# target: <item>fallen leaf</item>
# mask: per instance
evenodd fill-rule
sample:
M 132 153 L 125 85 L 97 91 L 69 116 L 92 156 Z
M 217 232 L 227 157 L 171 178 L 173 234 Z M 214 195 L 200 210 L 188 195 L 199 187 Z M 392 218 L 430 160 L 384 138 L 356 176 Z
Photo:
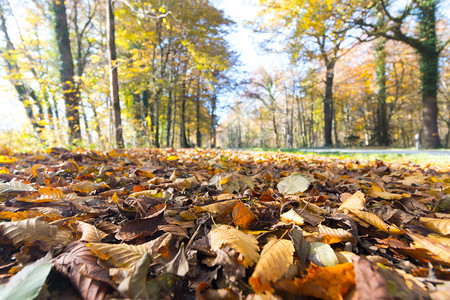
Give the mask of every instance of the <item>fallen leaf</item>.
M 311 183 L 311 179 L 300 174 L 294 174 L 285 178 L 278 183 L 277 188 L 281 193 L 288 194 L 297 194 L 297 193 L 306 191 L 309 187 Z
M 295 250 L 291 240 L 286 240 L 272 239 L 264 246 L 257 264 L 253 273 L 249 280 L 249 282 L 255 292 L 259 293 L 267 291 L 274 292 L 271 283 L 278 281 L 288 270 L 290 265 L 293 263 L 293 254 Z
M 232 212 L 232 216 L 234 224 L 245 229 L 249 228 L 251 224 L 257 220 L 257 219 L 256 215 L 252 212 L 250 208 L 240 201 L 238 201 L 234 207 Z
M 327 244 L 319 242 L 312 242 L 311 244 L 310 242 L 310 247 L 308 255 L 308 258 L 314 263 L 319 266 L 324 266 L 329 267 L 334 266 L 338 264 L 338 260 L 333 249 Z
M 215 251 L 222 248 L 223 246 L 228 245 L 229 246 L 238 253 L 239 253 L 238 260 L 245 268 L 253 266 L 259 258 L 259 249 L 257 240 L 252 236 L 244 233 L 238 230 L 233 227 L 225 225 L 222 225 L 210 231 L 208 235 L 210 241 L 211 249 Z
M 450 219 L 443 219 L 431 218 L 421 217 L 420 219 L 420 223 L 426 227 L 438 233 L 445 235 L 449 235 L 450 233 Z
M 276 284 L 280 287 L 280 288 L 296 295 L 305 296 L 310 296 L 323 299 L 343 299 L 343 296 L 355 285 L 355 275 L 352 263 L 347 263 L 345 264 L 341 264 L 329 267 L 320 267 L 313 265 L 308 269 L 308 275 L 304 278 L 296 278 L 292 280 L 283 280 Z

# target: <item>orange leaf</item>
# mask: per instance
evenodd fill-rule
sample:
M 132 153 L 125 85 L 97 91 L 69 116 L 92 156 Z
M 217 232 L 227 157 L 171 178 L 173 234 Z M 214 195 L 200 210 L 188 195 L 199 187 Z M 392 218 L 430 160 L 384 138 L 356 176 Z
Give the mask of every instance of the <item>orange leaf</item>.
M 296 295 L 309 296 L 325 299 L 343 299 L 343 295 L 348 292 L 351 287 L 355 284 L 355 276 L 353 263 L 345 263 L 330 267 L 319 267 L 313 264 L 311 266 L 308 271 L 308 275 L 304 278 L 296 278 L 293 280 L 283 280 L 277 284 L 280 288 Z
M 257 218 L 247 205 L 246 205 L 240 201 L 238 201 L 234 207 L 232 214 L 233 221 L 235 225 L 247 229 L 253 221 L 257 220 Z

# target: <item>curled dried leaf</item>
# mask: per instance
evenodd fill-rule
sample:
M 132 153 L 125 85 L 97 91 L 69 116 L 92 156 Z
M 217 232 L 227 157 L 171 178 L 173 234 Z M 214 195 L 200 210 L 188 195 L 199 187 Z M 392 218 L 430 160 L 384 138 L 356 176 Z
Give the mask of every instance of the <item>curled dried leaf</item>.
M 244 233 L 238 230 L 233 227 L 225 225 L 222 225 L 210 231 L 208 235 L 210 241 L 211 249 L 215 251 L 221 248 L 226 245 L 230 246 L 233 250 L 239 253 L 238 261 L 245 267 L 250 267 L 254 265 L 257 261 L 259 257 L 259 252 L 258 242 L 255 237 Z

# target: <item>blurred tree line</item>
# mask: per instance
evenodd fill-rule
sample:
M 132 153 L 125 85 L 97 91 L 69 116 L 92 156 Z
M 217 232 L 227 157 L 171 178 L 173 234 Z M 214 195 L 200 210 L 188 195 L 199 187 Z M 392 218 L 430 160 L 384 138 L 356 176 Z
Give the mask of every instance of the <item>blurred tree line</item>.
M 32 127 L 32 133 L 7 138 L 37 145 L 66 144 L 101 147 L 214 147 L 219 144 L 230 147 L 274 147 L 281 148 L 327 146 L 413 146 L 415 134 L 420 133 L 422 145 L 427 148 L 450 147 L 450 60 L 448 20 L 440 11 L 441 2 L 436 0 L 322 0 L 259 0 L 260 14 L 251 26 L 257 31 L 273 34 L 266 46 L 268 52 L 272 43 L 281 46 L 290 59 L 289 66 L 265 66 L 251 74 L 244 74 L 245 82 L 238 83 L 231 71 L 238 63 L 238 58 L 224 39 L 234 23 L 209 0 L 24 0 L 19 3 L 0 0 L 0 48 L 2 73 L 14 89 Z M 239 91 L 221 125 L 218 124 L 221 94 Z
M 16 91 L 34 131 L 33 135 L 43 143 L 58 144 L 95 145 L 99 147 L 147 146 L 162 147 L 216 146 L 215 131 L 217 126 L 218 92 L 230 85 L 226 72 L 235 64 L 236 56 L 229 48 L 224 38 L 233 22 L 227 18 L 207 0 L 165 1 L 159 0 L 149 1 L 75 0 L 71 1 L 53 0 L 27 0 L 12 4 L 7 0 L 0 0 L 1 52 L 4 74 Z
M 290 60 L 290 66 L 265 66 L 252 74 L 241 101 L 237 102 L 220 128 L 220 141 L 231 147 L 261 147 L 280 148 L 330 146 L 382 146 L 413 147 L 416 134 L 420 134 L 421 144 L 427 148 L 450 147 L 450 53 L 448 45 L 450 41 L 448 20 L 439 8 L 445 4 L 435 0 L 414 0 L 406 1 L 384 0 L 367 1 L 353 0 L 259 0 L 262 10 L 253 24 L 255 30 L 273 34 L 265 47 L 282 45 Z

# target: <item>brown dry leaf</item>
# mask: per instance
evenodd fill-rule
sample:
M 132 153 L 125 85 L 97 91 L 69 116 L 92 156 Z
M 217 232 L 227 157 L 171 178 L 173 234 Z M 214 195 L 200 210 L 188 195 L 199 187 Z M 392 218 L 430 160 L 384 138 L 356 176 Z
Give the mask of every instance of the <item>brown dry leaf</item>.
M 194 206 L 193 209 L 195 213 L 198 213 L 207 212 L 213 215 L 215 215 L 224 216 L 228 214 L 232 211 L 238 200 L 234 199 L 233 200 L 229 200 L 225 201 L 202 206 Z
M 377 271 L 377 267 L 375 266 L 369 261 L 365 258 L 356 256 L 353 259 L 356 284 L 356 288 L 358 295 L 358 299 L 366 300 L 379 299 L 390 299 L 390 297 L 387 283 L 383 276 Z
M 87 247 L 85 243 L 77 241 L 68 245 L 64 252 L 54 260 L 54 265 L 57 270 L 68 276 L 73 285 L 77 288 L 80 294 L 84 299 L 91 300 L 103 299 L 108 291 L 110 286 L 116 286 L 109 277 L 108 272 L 103 268 L 97 264 L 97 259 Z
M 292 209 L 280 215 L 280 220 L 286 224 L 293 223 L 300 226 L 300 225 L 304 225 L 304 218 L 299 215 L 294 209 Z
M 399 194 L 395 194 L 387 191 L 382 187 L 374 183 L 373 183 L 371 188 L 367 191 L 367 195 L 372 197 L 379 198 L 387 200 L 396 200 L 404 198 L 408 198 L 412 196 L 411 195 L 407 193 Z
M 450 233 L 450 219 L 443 219 L 431 218 L 421 217 L 420 219 L 420 223 L 429 229 L 430 229 L 438 233 L 445 235 L 449 235 Z
M 247 188 L 253 188 L 254 186 L 253 182 L 252 182 L 251 178 L 247 177 L 247 176 L 235 173 L 220 173 L 213 176 L 209 182 L 210 185 L 213 185 L 220 189 L 226 190 L 229 193 L 237 193 Z
M 368 212 L 352 209 L 349 210 L 359 218 L 372 225 L 385 232 L 392 234 L 399 235 L 404 234 L 404 231 L 398 228 L 398 227 L 394 225 L 390 225 L 386 224 L 383 220 L 374 214 Z
M 293 244 L 290 240 L 278 239 L 272 239 L 264 246 L 259 260 L 252 275 L 249 280 L 249 282 L 255 292 L 259 293 L 267 291 L 272 292 L 274 291 L 271 283 L 278 281 L 288 270 L 290 265 L 293 263 L 293 254 L 295 251 Z
M 234 224 L 245 229 L 249 228 L 250 225 L 257 220 L 256 216 L 247 205 L 240 201 L 238 201 L 234 207 L 233 209 L 232 216 Z
M 208 235 L 210 241 L 211 249 L 215 251 L 221 248 L 226 245 L 230 246 L 233 250 L 239 253 L 238 260 L 245 268 L 253 266 L 259 258 L 259 251 L 258 242 L 255 237 L 244 233 L 238 230 L 233 227 L 225 225 L 222 225 L 210 231 Z
M 346 199 L 344 203 L 340 206 L 338 210 L 341 211 L 345 212 L 351 209 L 362 210 L 365 208 L 365 198 L 364 194 L 360 191 L 358 191 L 355 193 L 350 197 Z
M 79 240 L 81 241 L 92 242 L 96 243 L 99 242 L 108 235 L 108 234 L 95 227 L 95 226 L 84 222 L 78 221 L 75 222 L 76 226 L 77 224 L 77 229 L 82 232 L 82 235 Z
M 116 238 L 120 240 L 130 241 L 139 237 L 143 237 L 150 236 L 158 230 L 158 226 L 166 222 L 165 221 L 164 214 L 166 207 L 165 205 L 162 209 L 156 212 L 148 217 L 130 221 L 125 224 L 119 231 L 116 235 Z
M 416 248 L 423 248 L 427 250 L 441 258 L 446 263 L 450 264 L 450 247 L 440 243 L 434 239 L 427 238 L 420 235 L 409 232 L 407 234 L 413 239 L 415 244 Z
M 332 244 L 336 243 L 352 241 L 352 242 L 356 241 L 354 237 L 350 232 L 340 228 L 335 229 L 319 224 L 318 227 L 320 236 L 322 237 L 322 241 L 323 243 Z
M 275 285 L 278 286 L 282 289 L 296 295 L 309 296 L 325 299 L 343 299 L 343 295 L 345 295 L 355 283 L 355 274 L 353 268 L 354 268 L 352 263 L 345 263 L 330 267 L 319 267 L 313 264 L 308 270 L 308 275 L 304 278 L 296 278 L 292 280 L 283 280 Z
M 110 188 L 107 184 L 103 182 L 101 183 L 96 183 L 89 181 L 83 181 L 69 185 L 74 190 L 78 192 L 85 193 L 89 193 L 93 191 L 98 190 L 105 188 Z
M 12 222 L 8 222 L 0 223 L 0 234 L 5 237 L 9 240 L 17 247 L 29 242 L 40 240 L 49 242 L 53 242 L 55 240 L 58 230 L 58 226 L 51 225 L 46 222 L 42 220 L 42 217 L 37 217 L 32 219 L 28 219 Z

